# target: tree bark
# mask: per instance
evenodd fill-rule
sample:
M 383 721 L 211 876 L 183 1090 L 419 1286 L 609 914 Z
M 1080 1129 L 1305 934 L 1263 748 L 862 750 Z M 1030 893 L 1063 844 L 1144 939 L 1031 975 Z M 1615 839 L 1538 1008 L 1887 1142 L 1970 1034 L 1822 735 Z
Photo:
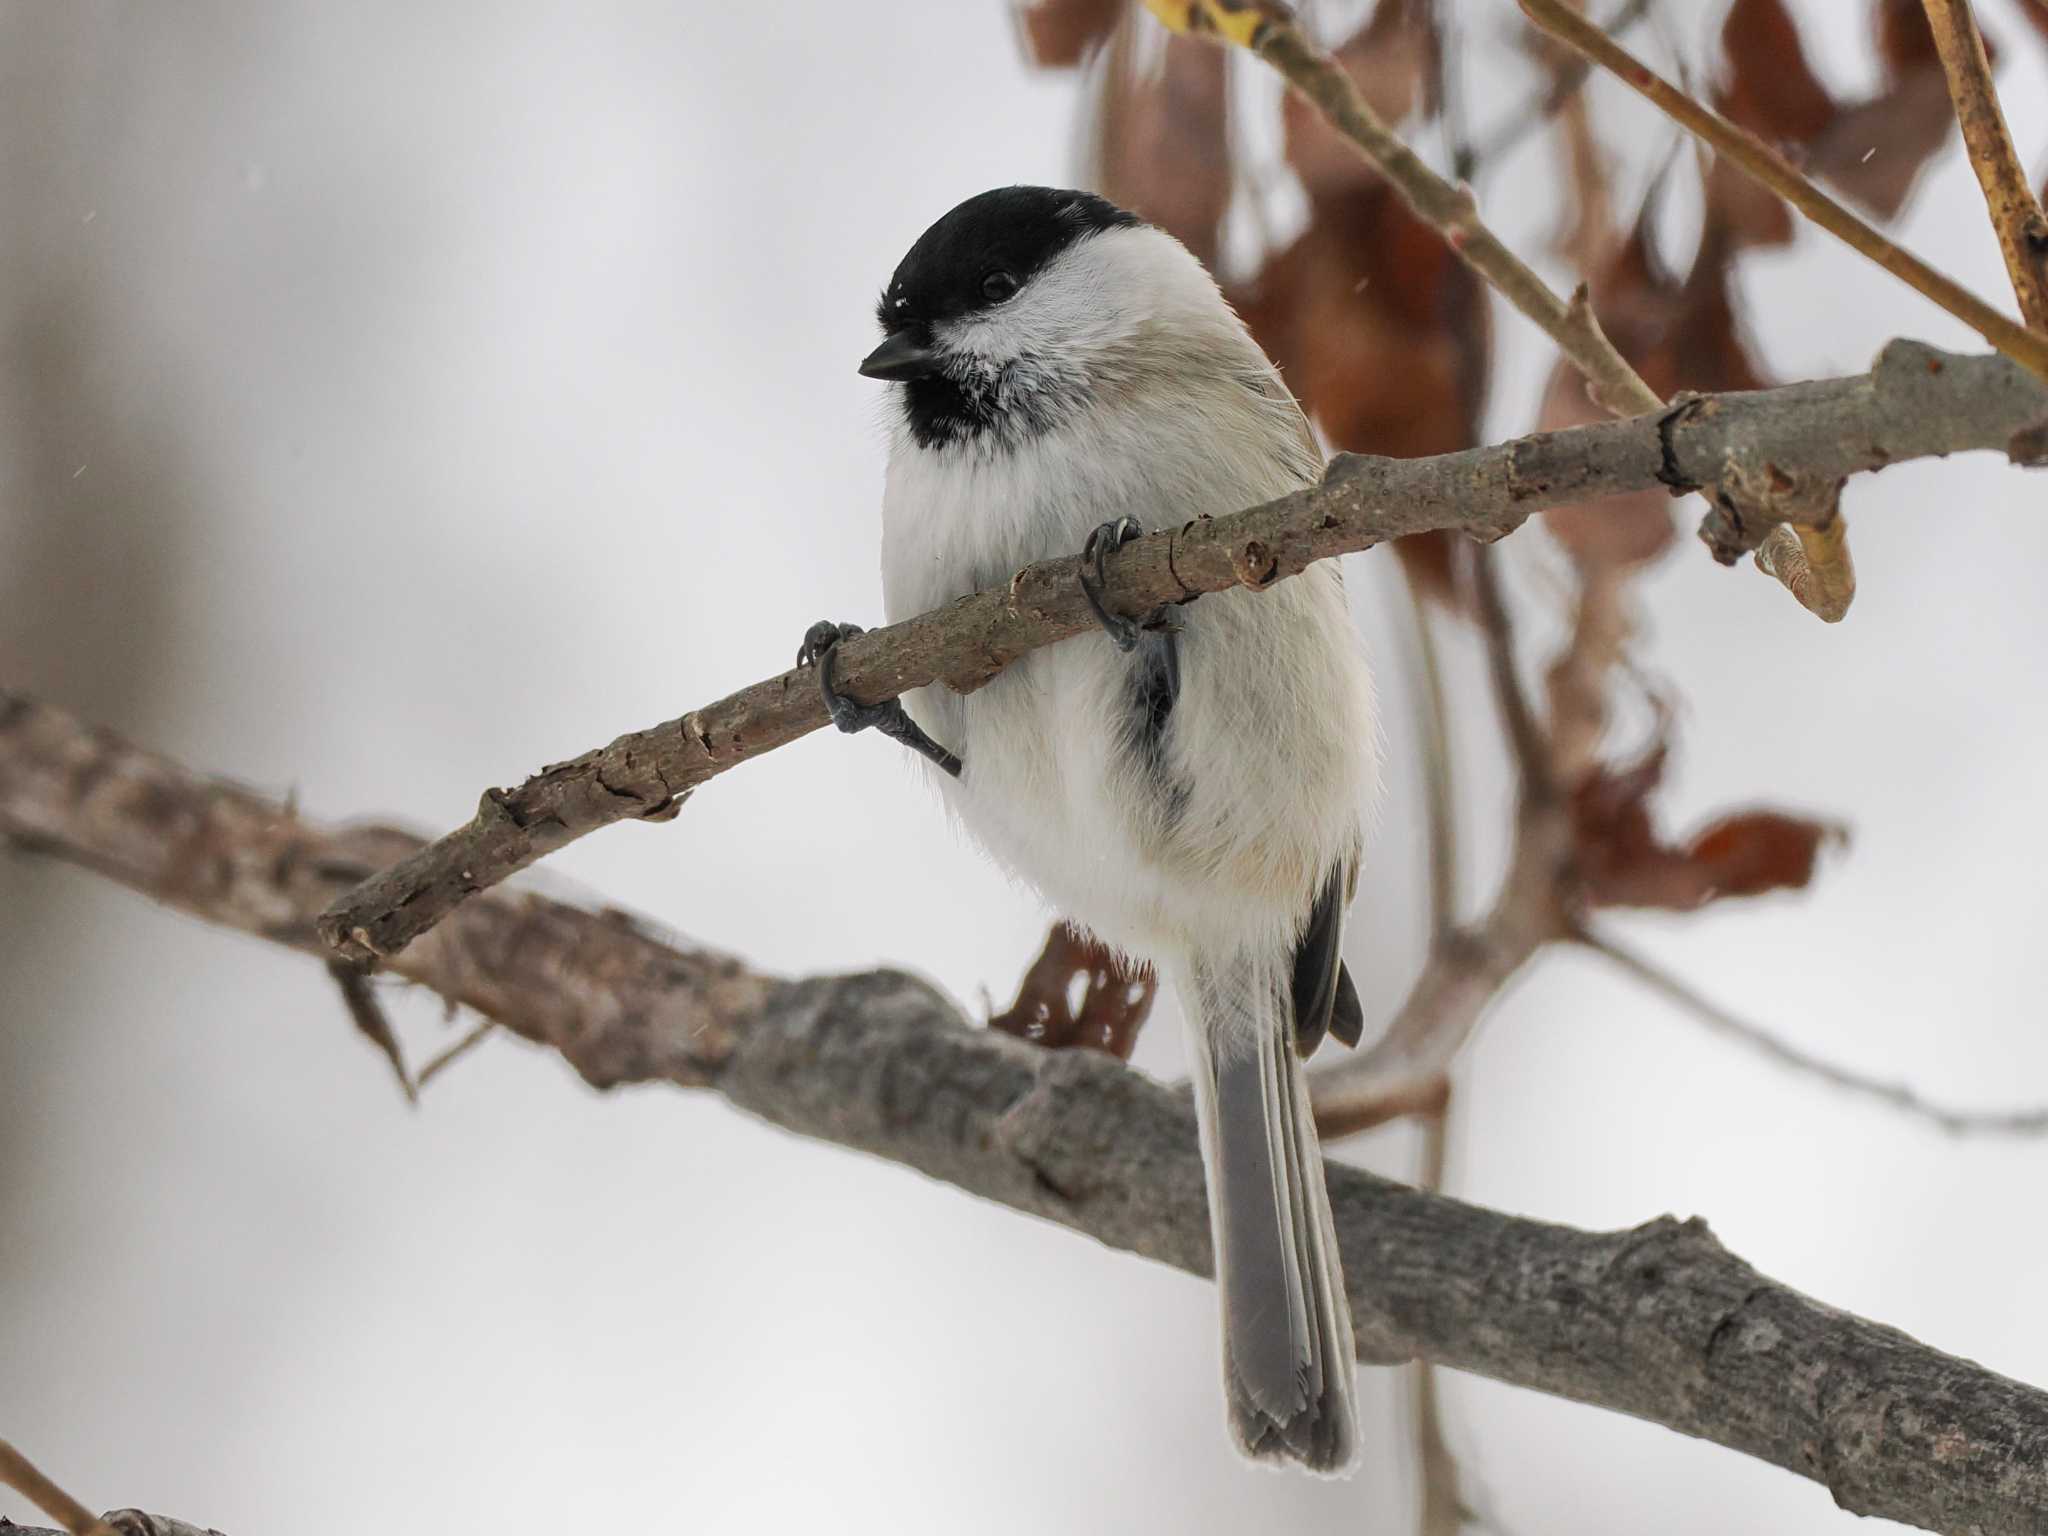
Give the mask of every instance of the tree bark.
M 1724 1249 L 1701 1221 L 1662 1217 L 1622 1232 L 1591 1232 L 1500 1214 L 1333 1164 L 1328 1176 L 1361 1359 L 1382 1364 L 1420 1358 L 1627 1413 L 1742 1451 L 1821 1482 L 1844 1508 L 1944 1531 L 2021 1534 L 2048 1527 L 2048 1395 L 1779 1285 Z M 961 1188 L 1199 1275 L 1210 1271 L 1209 1227 L 1190 1099 L 1094 1052 L 1050 1052 L 976 1028 L 929 985 L 893 969 L 787 981 L 711 950 L 672 948 L 620 913 L 591 913 L 520 892 L 481 893 L 393 960 L 391 969 L 561 1054 L 594 1086 L 653 1081 L 710 1088 L 770 1124 L 907 1165 Z M 49 706 L 0 691 L 0 838 L 99 873 L 181 911 L 325 958 L 315 918 L 330 900 L 419 841 L 384 827 L 327 830 L 240 786 L 199 776 Z

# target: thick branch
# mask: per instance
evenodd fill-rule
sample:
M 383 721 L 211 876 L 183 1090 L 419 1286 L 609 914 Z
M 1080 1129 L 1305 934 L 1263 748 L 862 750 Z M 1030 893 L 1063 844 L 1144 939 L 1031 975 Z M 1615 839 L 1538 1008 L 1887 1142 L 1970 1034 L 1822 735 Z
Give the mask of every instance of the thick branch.
M 1896 461 L 1973 449 L 2002 450 L 2036 463 L 2048 445 L 2026 430 L 2048 415 L 2048 393 L 2004 359 L 1955 357 L 1903 340 L 1888 346 L 1871 374 L 1744 394 L 1689 398 L 1668 410 L 1420 460 L 1338 455 L 1321 484 L 1249 510 L 1156 533 L 1128 545 L 1110 560 L 1108 590 L 1113 607 L 1132 614 L 1242 584 L 1258 586 L 1295 574 L 1313 562 L 1433 528 L 1497 538 L 1545 508 L 1659 486 L 1686 492 L 1740 473 L 1761 483 L 1792 470 L 1802 479 L 1835 479 Z M 321 932 L 348 958 L 394 955 L 465 901 L 579 837 L 620 820 L 661 817 L 713 776 L 824 726 L 828 718 L 811 672 L 794 670 L 544 771 L 516 789 L 487 791 L 475 819 L 342 898 L 321 920 Z M 1030 566 L 1007 585 L 844 643 L 837 676 L 843 691 L 866 703 L 937 682 L 965 693 L 1030 651 L 1094 627 L 1070 558 Z
M 1661 1218 L 1625 1232 L 1593 1233 L 1498 1214 L 1333 1165 L 1329 1180 L 1362 1359 L 1389 1363 L 1418 1357 L 1625 1412 L 1728 1446 L 1823 1482 L 1845 1508 L 1948 1531 L 2033 1532 L 2048 1515 L 2048 1395 L 1777 1285 L 1722 1248 L 1701 1222 Z M 396 960 L 393 969 L 563 1055 L 595 1086 L 651 1081 L 710 1087 L 772 1124 L 902 1163 L 973 1192 L 1200 1275 L 1210 1268 L 1209 1229 L 1190 1101 L 1096 1052 L 1047 1052 L 965 1023 L 929 985 L 891 970 L 793 981 L 758 974 L 731 957 L 663 945 L 619 914 L 595 915 L 536 897 L 495 892 L 470 902 Z M 320 955 L 314 920 L 322 906 L 408 839 L 385 829 L 328 832 L 233 784 L 206 780 L 51 708 L 0 692 L 0 836 L 106 875 L 184 912 Z
M 1979 180 L 2024 320 L 2034 330 L 2048 336 L 2048 223 L 2011 138 L 1995 87 L 1984 44 L 1968 0 L 1923 0 L 1970 160 Z

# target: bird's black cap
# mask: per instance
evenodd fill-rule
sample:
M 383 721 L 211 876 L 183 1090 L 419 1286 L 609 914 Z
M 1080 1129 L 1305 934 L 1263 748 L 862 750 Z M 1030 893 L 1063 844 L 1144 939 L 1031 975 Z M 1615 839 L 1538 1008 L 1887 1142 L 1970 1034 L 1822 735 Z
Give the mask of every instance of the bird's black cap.
M 878 306 L 878 319 L 886 332 L 930 326 L 992 305 L 983 287 L 992 274 L 1004 272 L 1021 284 L 1076 241 L 1107 229 L 1141 223 L 1136 216 L 1089 192 L 1016 185 L 985 192 L 958 205 L 929 228 L 901 260 Z

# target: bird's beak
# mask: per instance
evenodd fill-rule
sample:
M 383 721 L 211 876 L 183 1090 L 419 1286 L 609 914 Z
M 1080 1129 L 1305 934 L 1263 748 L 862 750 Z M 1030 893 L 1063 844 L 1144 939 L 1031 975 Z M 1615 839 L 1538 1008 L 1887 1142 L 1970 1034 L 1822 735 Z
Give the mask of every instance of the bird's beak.
M 869 378 L 894 381 L 909 381 L 929 377 L 941 369 L 942 356 L 910 328 L 893 332 L 859 364 L 859 373 Z

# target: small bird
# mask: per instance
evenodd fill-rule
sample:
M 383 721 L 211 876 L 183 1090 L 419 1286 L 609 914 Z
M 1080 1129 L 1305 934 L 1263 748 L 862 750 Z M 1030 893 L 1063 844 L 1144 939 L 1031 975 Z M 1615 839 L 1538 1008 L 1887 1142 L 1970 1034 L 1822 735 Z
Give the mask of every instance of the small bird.
M 1004 581 L 1025 564 L 1081 550 L 1085 589 L 1105 632 L 1033 652 L 971 696 L 932 686 L 878 706 L 857 705 L 832 687 L 833 650 L 852 626 L 814 625 L 802 649 L 842 730 L 877 726 L 924 755 L 956 816 L 1000 863 L 1035 886 L 1061 915 L 1161 969 L 1183 1003 L 1203 1146 L 1223 1322 L 1223 1368 L 1230 1426 L 1247 1456 L 1342 1473 L 1358 1449 L 1353 1332 L 1302 1062 L 1328 1032 L 1356 1044 L 1362 1016 L 1340 949 L 1378 767 L 1372 682 L 1335 565 L 1324 561 L 1263 593 L 1235 590 L 1135 620 L 1107 610 L 1100 597 L 1107 556 L 1136 533 L 1270 500 L 1319 479 L 1323 461 L 1302 411 L 1198 260 L 1172 236 L 1088 192 L 1012 186 L 977 195 L 947 213 L 910 247 L 878 304 L 883 340 L 859 370 L 892 386 L 882 557 L 886 613 L 892 623 Z

